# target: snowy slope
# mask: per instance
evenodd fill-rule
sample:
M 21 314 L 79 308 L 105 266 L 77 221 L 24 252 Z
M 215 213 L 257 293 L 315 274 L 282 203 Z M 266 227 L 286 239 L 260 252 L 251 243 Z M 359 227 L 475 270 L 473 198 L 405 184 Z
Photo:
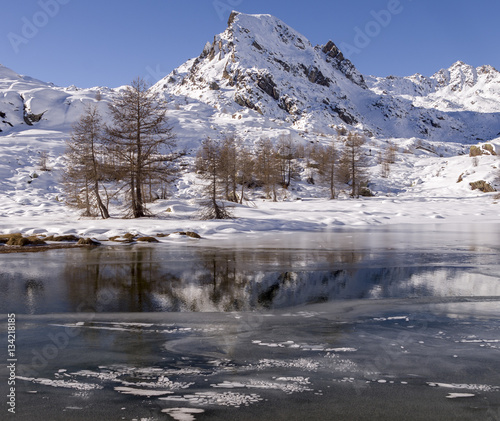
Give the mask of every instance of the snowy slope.
M 77 121 L 86 104 L 96 104 L 106 119 L 107 105 L 121 88 L 65 88 L 17 74 L 0 65 L 0 199 L 3 205 L 0 211 L 0 231 L 75 233 L 105 238 L 129 231 L 151 234 L 191 229 L 207 235 L 274 230 L 314 230 L 348 226 L 445 221 L 456 223 L 478 219 L 499 222 L 500 217 L 493 193 L 485 194 L 471 188 L 469 183 L 483 180 L 500 189 L 498 156 L 487 154 L 474 159 L 469 156 L 469 146 L 488 144 L 500 155 L 500 73 L 489 66 L 474 68 L 460 62 L 428 78 L 421 76 L 379 78 L 361 75 L 331 41 L 315 47 L 303 36 L 278 19 L 268 15 L 247 15 L 235 12 L 231 16 L 227 29 L 205 45 L 201 54 L 173 71 L 154 86 L 168 100 L 168 117 L 178 138 L 178 148 L 188 152 L 183 171 L 170 190 L 171 199 L 151 204 L 151 209 L 163 217 L 156 221 L 80 221 L 78 212 L 65 207 L 60 171 L 65 164 L 62 157 L 72 124 Z M 205 136 L 220 137 L 232 132 L 250 146 L 262 138 L 277 139 L 281 134 L 290 135 L 295 142 L 328 144 L 341 127 L 367 134 L 365 153 L 369 158 L 370 189 L 378 196 L 355 204 L 344 195 L 337 201 L 327 201 L 324 187 L 306 183 L 313 170 L 304 161 L 298 162 L 299 175 L 289 188 L 278 193 L 284 203 L 274 204 L 260 200 L 261 192 L 250 193 L 250 206 L 238 206 L 235 211 L 239 219 L 231 222 L 205 222 L 192 220 L 202 182 L 196 175 L 191 164 L 196 150 Z M 391 165 L 389 178 L 382 178 L 376 155 L 387 147 L 389 141 L 398 147 L 397 162 Z M 40 160 L 41 154 L 47 154 L 49 171 L 41 171 Z M 112 209 L 113 217 L 120 216 L 119 210 Z
M 415 137 L 438 140 L 474 142 L 478 139 L 490 139 L 500 132 L 500 103 L 495 95 L 497 83 L 494 69 L 487 66 L 473 71 L 475 76 L 468 75 L 466 65 L 436 74 L 434 79 L 420 81 L 418 77 L 385 79 L 362 76 L 350 61 L 345 59 L 333 42 L 314 47 L 307 39 L 278 19 L 269 15 L 247 15 L 235 12 L 231 16 L 227 30 L 216 36 L 212 43 L 207 43 L 200 56 L 189 61 L 168 75 L 155 86 L 169 97 L 187 97 L 211 106 L 216 110 L 232 114 L 246 109 L 270 119 L 279 119 L 292 129 L 331 134 L 338 127 L 354 128 L 369 135 L 406 138 Z M 470 95 L 469 78 L 478 81 L 476 91 L 488 92 L 480 106 L 470 107 L 465 98 Z M 435 106 L 437 102 L 455 101 L 453 93 L 461 86 L 463 101 L 456 107 Z M 432 93 L 436 95 L 428 100 L 417 101 L 414 96 Z
M 4 133 L 26 129 L 35 126 L 39 129 L 54 129 L 70 131 L 72 126 L 78 119 L 87 103 L 97 103 L 98 93 L 100 93 L 102 98 L 109 98 L 112 90 L 105 88 L 79 89 L 75 87 L 62 88 L 26 76 L 22 76 L 0 64 L 0 130 Z M 107 109 L 105 99 L 100 106 L 103 112 Z
M 416 107 L 433 108 L 443 111 L 468 111 L 480 113 L 500 113 L 500 72 L 491 66 L 486 65 L 475 68 L 462 62 L 458 61 L 448 69 L 443 69 L 428 78 L 418 74 L 407 77 L 389 77 L 385 78 L 375 77 L 366 78 L 372 91 L 382 94 L 400 97 L 411 101 Z

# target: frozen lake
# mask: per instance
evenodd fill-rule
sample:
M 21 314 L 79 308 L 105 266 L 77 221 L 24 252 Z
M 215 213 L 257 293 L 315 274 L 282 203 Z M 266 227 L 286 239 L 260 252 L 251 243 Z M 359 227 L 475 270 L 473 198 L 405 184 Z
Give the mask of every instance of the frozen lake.
M 471 225 L 458 227 L 449 225 L 391 227 L 323 233 L 297 233 L 242 236 L 235 240 L 205 240 L 187 245 L 135 245 L 0 256 L 0 307 L 3 313 L 17 313 L 17 419 L 86 420 L 90 419 L 123 420 L 261 420 L 374 420 L 500 420 L 500 226 Z M 7 371 L 2 367 L 0 376 L 6 379 Z

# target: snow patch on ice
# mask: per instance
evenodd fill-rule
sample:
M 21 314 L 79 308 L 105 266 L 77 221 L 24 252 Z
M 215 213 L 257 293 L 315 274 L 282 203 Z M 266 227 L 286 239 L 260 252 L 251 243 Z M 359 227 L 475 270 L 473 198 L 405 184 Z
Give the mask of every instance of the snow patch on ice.
M 148 397 L 157 396 L 163 396 L 168 394 L 172 394 L 175 392 L 170 391 L 166 391 L 146 389 L 137 389 L 137 388 L 117 386 L 113 389 L 121 393 L 130 395 L 139 396 L 144 396 Z
M 449 383 L 431 382 L 426 383 L 432 387 L 438 387 L 456 389 L 463 389 L 480 392 L 495 392 L 500 391 L 500 386 L 485 385 L 479 384 L 461 384 Z
M 308 386 L 310 383 L 309 378 L 299 377 L 281 377 L 274 379 L 277 381 L 269 381 L 253 379 L 247 382 L 233 382 L 227 381 L 217 384 L 210 385 L 215 388 L 235 389 L 240 388 L 257 389 L 280 390 L 288 394 L 298 393 L 313 390 Z
M 449 399 L 464 398 L 469 398 L 477 396 L 475 394 L 465 393 L 450 393 L 445 397 Z
M 162 412 L 167 414 L 171 417 L 176 421 L 195 421 L 195 414 L 201 414 L 205 412 L 205 410 L 198 408 L 170 408 L 166 409 L 163 409 Z
M 306 371 L 315 371 L 319 368 L 320 364 L 319 362 L 314 360 L 305 358 L 290 360 L 264 359 L 261 359 L 255 366 L 251 365 L 248 367 L 252 368 L 256 368 L 258 370 L 266 370 L 272 368 L 295 368 L 300 369 Z
M 231 407 L 239 408 L 242 406 L 248 406 L 263 400 L 258 394 L 246 394 L 231 392 L 218 393 L 216 392 L 200 392 L 195 394 L 185 395 L 177 395 L 169 397 L 160 398 L 159 400 L 181 402 L 187 402 L 193 405 L 198 405 L 202 406 L 211 405 Z
M 82 383 L 75 380 L 55 380 L 43 378 L 32 378 L 17 376 L 16 379 L 21 380 L 53 387 L 59 387 L 72 389 L 85 391 L 103 389 L 100 385 L 88 383 Z

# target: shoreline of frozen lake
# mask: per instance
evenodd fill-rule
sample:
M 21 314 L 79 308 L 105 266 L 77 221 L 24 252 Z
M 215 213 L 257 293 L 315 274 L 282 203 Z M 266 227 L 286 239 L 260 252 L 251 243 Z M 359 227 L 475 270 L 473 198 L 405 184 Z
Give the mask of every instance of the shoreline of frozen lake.
M 0 306 L 8 312 L 16 312 L 17 390 L 17 420 L 31 420 L 33 412 L 43 419 L 80 421 L 89 419 L 162 420 L 250 420 L 268 418 L 279 420 L 354 419 L 417 420 L 494 419 L 500 408 L 500 367 L 497 359 L 500 342 L 499 224 L 461 224 L 419 224 L 369 227 L 309 233 L 255 233 L 154 245 L 106 246 L 90 250 L 56 250 L 29 256 L 21 254 L 1 256 Z M 6 367 L 0 367 L 0 377 L 6 375 Z
M 489 226 L 493 224 L 500 224 L 500 208 L 492 193 L 477 197 L 461 198 L 415 198 L 381 197 L 352 200 L 339 200 L 307 199 L 291 202 L 258 201 L 251 207 L 234 204 L 234 219 L 205 221 L 196 219 L 197 205 L 195 201 L 183 200 L 168 200 L 156 202 L 149 208 L 157 217 L 136 219 L 123 219 L 116 217 L 107 220 L 79 218 L 75 212 L 62 206 L 51 209 L 37 209 L 32 206 L 27 206 L 25 211 L 21 205 L 17 211 L 0 213 L 0 234 L 14 233 L 48 235 L 62 235 L 71 234 L 93 238 L 100 241 L 106 241 L 110 238 L 128 233 L 147 236 L 155 236 L 160 233 L 169 234 L 180 231 L 193 231 L 205 238 L 221 239 L 233 237 L 239 234 L 246 234 L 270 232 L 315 232 L 376 227 L 417 225 L 456 226 L 457 230 L 461 226 L 473 223 Z M 171 241 L 176 236 L 159 241 Z

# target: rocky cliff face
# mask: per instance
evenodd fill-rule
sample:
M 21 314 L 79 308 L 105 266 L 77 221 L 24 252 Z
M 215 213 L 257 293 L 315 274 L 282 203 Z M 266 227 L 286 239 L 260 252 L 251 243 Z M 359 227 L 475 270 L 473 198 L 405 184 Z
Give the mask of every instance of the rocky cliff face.
M 485 65 L 476 68 L 459 61 L 447 69 L 442 69 L 430 77 L 426 77 L 418 74 L 408 77 L 368 78 L 368 83 L 373 91 L 382 94 L 395 96 L 411 100 L 414 105 L 446 111 L 466 111 L 486 113 L 500 113 L 500 72 L 491 66 Z
M 382 78 L 362 75 L 332 41 L 314 47 L 307 38 L 275 17 L 268 15 L 250 15 L 232 12 L 226 30 L 204 46 L 200 55 L 177 68 L 155 85 L 154 89 L 161 91 L 170 103 L 171 114 L 184 134 L 191 132 L 192 145 L 206 134 L 206 128 L 242 133 L 255 132 L 254 127 L 264 128 L 268 131 L 254 136 L 272 136 L 279 130 L 295 131 L 299 135 L 333 134 L 341 127 L 382 138 L 417 138 L 474 143 L 500 136 L 500 73 L 491 66 L 474 67 L 458 62 L 430 77 L 419 75 Z M 106 105 L 117 90 L 98 88 L 81 90 L 74 87 L 62 88 L 26 77 L 0 66 L 0 129 L 4 134 L 16 128 L 36 127 L 69 131 L 81 114 L 86 103 L 96 103 L 106 113 Z
M 332 41 L 320 46 L 314 46 L 303 36 L 278 19 L 269 15 L 248 15 L 232 12 L 227 29 L 206 44 L 200 56 L 184 64 L 158 83 L 156 87 L 172 98 L 187 97 L 233 113 L 242 109 L 249 109 L 267 118 L 283 120 L 297 129 L 327 132 L 342 127 L 360 130 L 370 135 L 389 137 L 403 137 L 438 138 L 444 140 L 473 140 L 490 138 L 500 132 L 500 103 L 497 93 L 497 71 L 487 65 L 477 69 L 459 62 L 447 70 L 442 70 L 430 78 L 418 75 L 405 78 L 395 77 L 381 78 L 363 77 Z M 471 89 L 480 100 L 480 105 L 470 99 Z

